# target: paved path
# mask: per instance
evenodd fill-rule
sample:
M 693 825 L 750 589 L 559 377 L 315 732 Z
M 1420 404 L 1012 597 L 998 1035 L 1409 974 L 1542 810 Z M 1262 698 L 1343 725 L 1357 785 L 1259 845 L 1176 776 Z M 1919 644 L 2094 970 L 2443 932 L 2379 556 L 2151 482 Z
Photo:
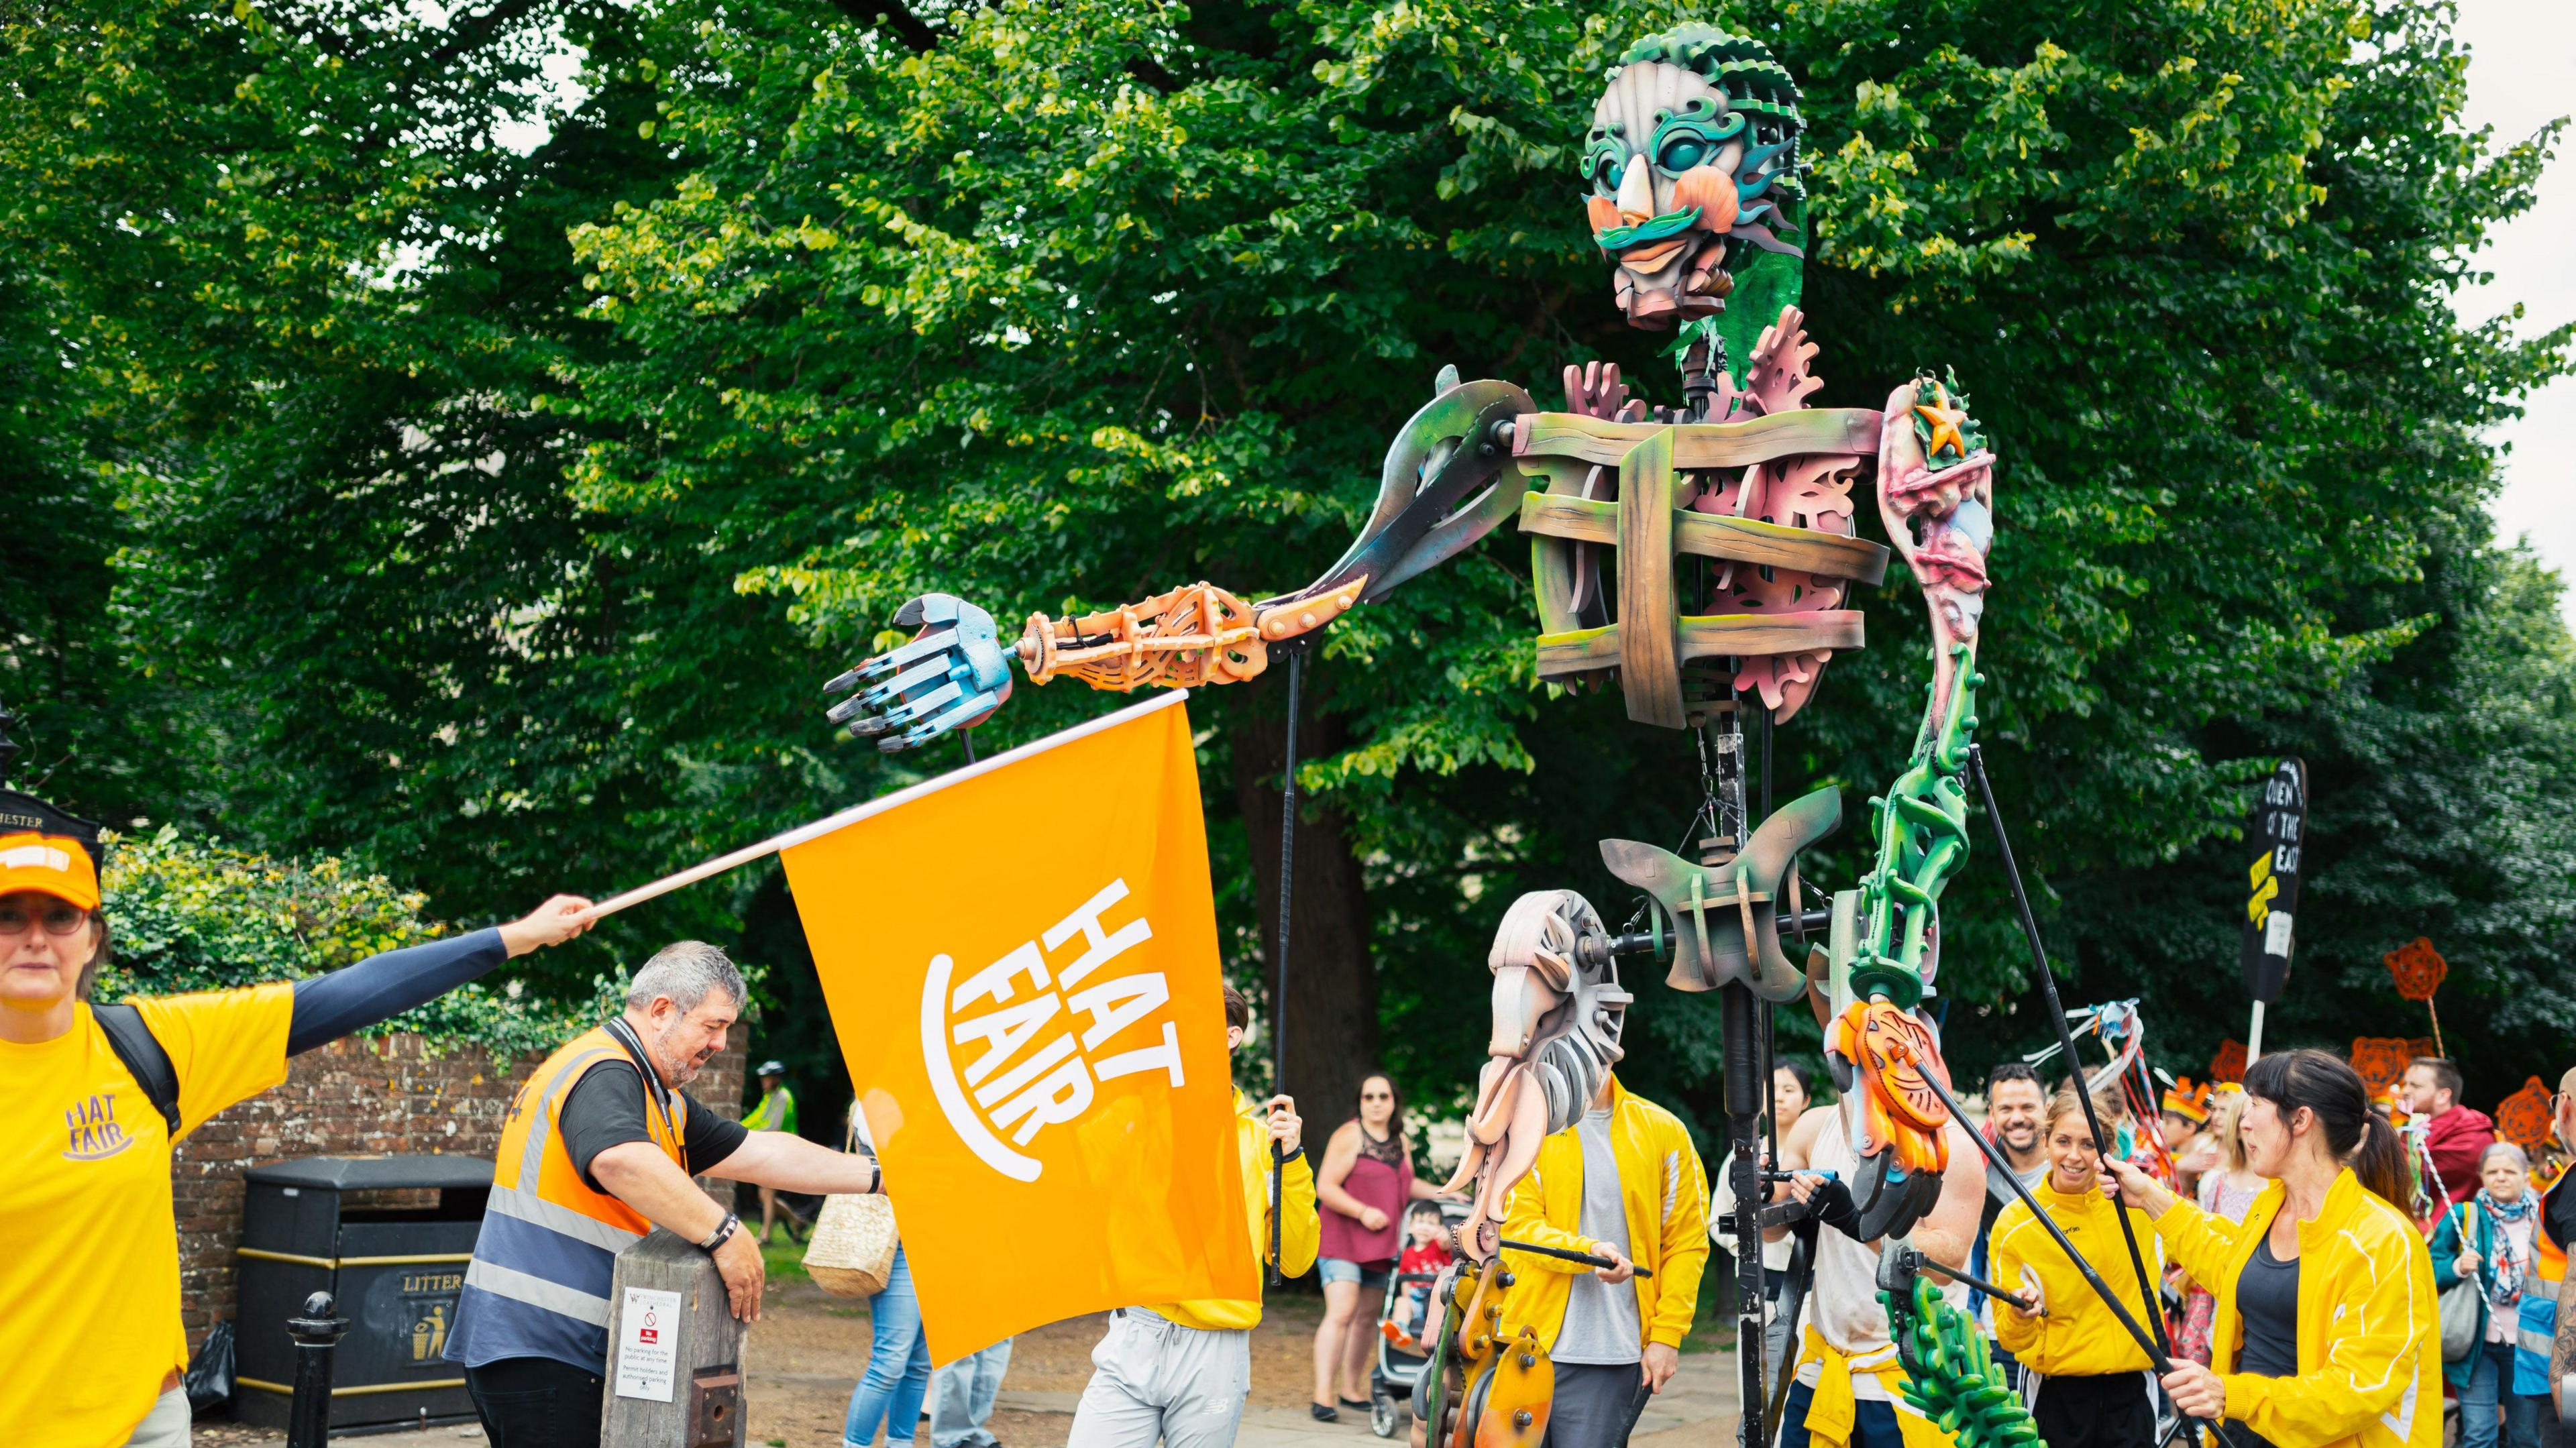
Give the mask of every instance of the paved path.
M 1647 1407 L 1631 1440 L 1631 1448 L 1695 1448 L 1727 1442 L 1737 1410 L 1732 1354 L 1689 1356 L 1681 1375 Z M 1317 1448 L 1321 1445 L 1361 1448 L 1376 1441 L 1363 1415 L 1348 1412 L 1340 1423 L 1320 1424 L 1303 1411 L 1272 1407 L 1248 1408 L 1236 1448 Z M 1006 1389 L 998 1397 L 998 1411 L 1025 1414 L 1038 1427 L 1024 1448 L 1061 1448 L 1079 1396 L 1067 1391 L 1018 1391 Z M 348 1440 L 372 1448 L 481 1448 L 485 1441 L 478 1427 L 466 1426 L 367 1436 Z M 847 1391 L 847 1376 L 772 1372 L 749 1384 L 756 1395 L 765 1379 L 773 1388 Z M 234 1428 L 218 1435 L 225 1448 L 283 1448 L 283 1436 L 249 1436 Z

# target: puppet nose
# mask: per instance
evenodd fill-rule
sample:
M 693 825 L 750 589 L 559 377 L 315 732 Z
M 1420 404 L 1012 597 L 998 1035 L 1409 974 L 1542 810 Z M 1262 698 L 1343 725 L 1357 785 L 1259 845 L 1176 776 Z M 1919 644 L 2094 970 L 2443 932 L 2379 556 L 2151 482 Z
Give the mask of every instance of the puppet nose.
M 1616 197 L 1616 203 L 1625 222 L 1632 225 L 1650 221 L 1656 213 L 1652 173 L 1646 157 L 1639 155 L 1631 158 L 1624 172 Z

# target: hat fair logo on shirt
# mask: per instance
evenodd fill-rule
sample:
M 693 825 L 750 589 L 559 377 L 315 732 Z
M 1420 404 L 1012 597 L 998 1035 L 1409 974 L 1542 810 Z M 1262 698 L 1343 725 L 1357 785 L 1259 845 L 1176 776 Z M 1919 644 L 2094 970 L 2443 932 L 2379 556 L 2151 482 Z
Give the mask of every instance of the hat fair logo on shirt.
M 1014 1181 L 1036 1181 L 1043 1165 L 1024 1151 L 1046 1128 L 1079 1120 L 1090 1110 L 1099 1082 L 1137 1074 L 1165 1073 L 1175 1089 L 1185 1084 L 1176 1022 L 1160 1014 L 1169 1001 L 1168 982 L 1160 971 L 1140 971 L 1094 980 L 1103 967 L 1153 936 L 1144 916 L 1111 927 L 1102 919 L 1130 894 L 1124 879 L 1114 879 L 1064 919 L 951 987 L 956 963 L 945 953 L 931 959 L 920 1004 L 922 1043 L 932 1089 L 949 1124 L 980 1160 Z M 1071 959 L 1051 968 L 1047 955 L 1068 948 L 1078 936 L 1083 948 Z
M 91 1161 L 115 1156 L 134 1144 L 134 1139 L 115 1118 L 116 1092 L 94 1094 L 67 1108 L 64 1114 L 68 1133 L 67 1147 L 61 1154 L 66 1160 Z

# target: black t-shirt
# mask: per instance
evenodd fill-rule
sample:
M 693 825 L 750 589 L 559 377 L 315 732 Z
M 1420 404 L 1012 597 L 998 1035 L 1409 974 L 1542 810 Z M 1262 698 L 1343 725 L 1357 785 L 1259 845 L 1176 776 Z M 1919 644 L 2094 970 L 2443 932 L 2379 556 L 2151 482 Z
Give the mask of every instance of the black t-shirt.
M 590 1171 L 597 1154 L 613 1146 L 653 1140 L 646 1121 L 647 1104 L 640 1071 L 631 1061 L 612 1059 L 597 1062 L 583 1074 L 560 1107 L 559 1124 L 567 1155 L 592 1190 L 603 1190 Z M 674 1094 L 687 1104 L 682 1132 L 686 1171 L 693 1176 L 704 1172 L 733 1155 L 750 1133 L 738 1123 L 723 1119 L 683 1092 Z
M 2298 1376 L 2297 1298 L 2300 1264 L 2297 1259 L 2282 1263 L 2273 1253 L 2267 1236 L 2241 1274 L 2237 1288 L 2237 1303 L 2243 1322 L 2243 1348 L 2233 1368 L 2238 1373 L 2276 1377 Z

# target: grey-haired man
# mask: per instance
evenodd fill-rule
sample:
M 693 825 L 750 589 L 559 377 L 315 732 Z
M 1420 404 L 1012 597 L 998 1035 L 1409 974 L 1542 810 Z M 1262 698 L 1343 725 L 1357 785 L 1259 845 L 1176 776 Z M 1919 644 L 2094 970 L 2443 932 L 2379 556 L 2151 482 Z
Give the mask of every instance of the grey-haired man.
M 745 998 L 742 977 L 720 949 L 694 940 L 665 947 L 633 975 L 623 1014 L 567 1043 L 532 1074 L 515 1097 L 497 1154 L 495 1179 L 444 1357 L 465 1367 L 468 1386 L 493 1448 L 548 1448 L 599 1443 L 612 1277 L 616 1251 L 658 1225 L 711 1253 L 726 1284 L 735 1317 L 756 1320 L 765 1276 L 759 1250 L 738 1219 L 690 1180 L 697 1174 L 809 1193 L 868 1193 L 879 1187 L 876 1165 L 778 1131 L 751 1131 L 710 1111 L 683 1090 L 721 1048 Z

